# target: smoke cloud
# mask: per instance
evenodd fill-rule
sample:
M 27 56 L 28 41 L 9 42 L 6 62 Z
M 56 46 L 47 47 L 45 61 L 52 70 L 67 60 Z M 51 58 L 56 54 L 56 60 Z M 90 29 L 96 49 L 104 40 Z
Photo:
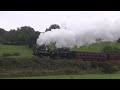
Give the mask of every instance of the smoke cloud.
M 101 39 L 103 41 L 110 41 L 112 42 L 118 40 L 119 37 L 120 39 L 120 20 L 112 21 L 111 21 L 108 19 L 103 19 L 101 20 L 89 23 L 86 22 L 86 23 L 79 24 L 75 25 L 76 24 L 72 24 L 66 25 L 68 24 L 61 25 L 61 29 L 53 29 L 50 31 L 43 33 L 42 32 L 37 40 L 37 44 L 39 45 L 43 45 L 43 44 L 47 45 L 51 43 L 55 43 L 55 46 L 58 48 L 65 47 L 69 47 L 71 48 L 75 46 L 76 45 L 78 47 L 84 45 L 88 45 L 94 43 L 96 43 L 96 39 Z

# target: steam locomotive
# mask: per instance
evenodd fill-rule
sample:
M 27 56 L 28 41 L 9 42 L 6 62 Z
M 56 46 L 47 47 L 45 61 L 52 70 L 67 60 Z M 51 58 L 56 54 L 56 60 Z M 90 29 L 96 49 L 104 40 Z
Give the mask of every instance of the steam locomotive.
M 33 55 L 41 57 L 45 57 L 43 56 L 47 57 L 52 58 L 68 58 L 66 59 L 72 58 L 78 60 L 90 60 L 93 61 L 91 60 L 104 61 L 109 61 L 113 60 L 118 61 L 120 60 L 120 53 L 103 53 L 89 52 L 83 52 L 75 51 L 71 51 L 67 49 L 60 49 L 52 51 L 48 50 L 43 50 L 38 48 L 33 51 Z

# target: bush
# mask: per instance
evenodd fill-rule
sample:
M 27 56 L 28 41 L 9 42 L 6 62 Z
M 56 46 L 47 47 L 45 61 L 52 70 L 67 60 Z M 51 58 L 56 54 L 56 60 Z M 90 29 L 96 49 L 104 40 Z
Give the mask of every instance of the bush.
M 102 62 L 100 63 L 99 64 L 99 68 L 101 68 L 101 71 L 105 73 L 114 73 L 118 71 L 119 71 L 119 69 L 117 65 L 117 64 L 110 62 Z

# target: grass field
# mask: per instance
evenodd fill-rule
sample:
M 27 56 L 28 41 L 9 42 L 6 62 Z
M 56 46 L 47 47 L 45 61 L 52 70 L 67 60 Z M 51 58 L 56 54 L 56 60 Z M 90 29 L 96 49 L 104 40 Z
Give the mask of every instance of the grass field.
M 18 52 L 16 53 L 20 53 L 20 56 L 15 56 L 17 57 L 21 58 L 19 57 L 23 58 L 24 57 L 32 57 L 32 50 L 26 46 L 20 46 L 6 45 L 0 45 L 0 56 L 2 56 L 2 54 L 7 53 L 12 54 Z
M 80 75 L 58 75 L 46 76 L 42 76 L 30 77 L 26 77 L 12 78 L 3 78 L 4 79 L 120 79 L 120 74 L 82 74 Z M 1 79 L 2 79 L 2 78 L 1 78 Z

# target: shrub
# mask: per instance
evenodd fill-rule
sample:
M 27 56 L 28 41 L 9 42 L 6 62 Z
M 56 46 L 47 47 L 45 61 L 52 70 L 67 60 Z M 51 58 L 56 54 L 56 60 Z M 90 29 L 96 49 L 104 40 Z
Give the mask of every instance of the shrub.
M 100 67 L 103 69 L 101 71 L 105 73 L 114 73 L 118 71 L 119 69 L 117 65 L 111 62 L 102 62 L 104 63 L 100 63 L 99 66 Z

